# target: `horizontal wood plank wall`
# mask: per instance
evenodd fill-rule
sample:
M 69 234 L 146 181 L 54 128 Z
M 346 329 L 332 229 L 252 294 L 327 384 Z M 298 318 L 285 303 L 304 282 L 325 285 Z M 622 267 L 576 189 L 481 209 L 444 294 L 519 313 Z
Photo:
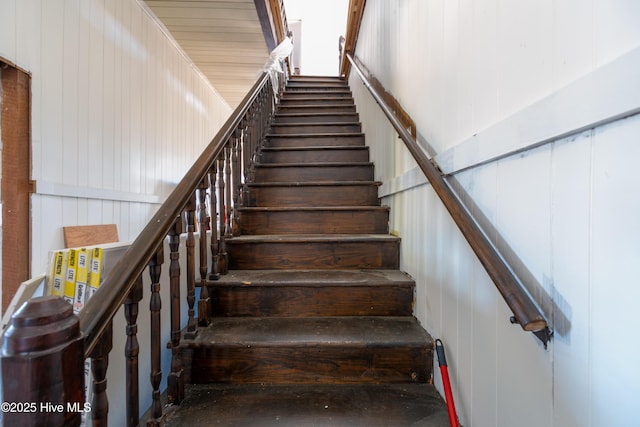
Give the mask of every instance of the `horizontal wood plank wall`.
M 158 205 L 148 203 L 149 195 L 164 200 L 231 111 L 228 105 L 168 38 L 150 15 L 136 1 L 114 0 L 24 2 L 17 0 L 0 0 L 0 55 L 31 73 L 33 82 L 32 129 L 33 163 L 32 178 L 57 188 L 97 189 L 98 197 L 73 197 L 63 194 L 34 194 L 33 199 L 33 272 L 44 271 L 48 250 L 64 246 L 61 226 L 117 223 L 121 241 L 134 239 Z M 142 203 L 129 200 L 108 200 L 103 197 L 109 194 L 141 194 Z
M 640 174 L 634 163 L 639 153 L 640 116 L 636 115 L 554 141 L 547 145 L 455 174 L 458 187 L 474 213 L 488 226 L 491 238 L 527 282 L 533 294 L 554 321 L 555 338 L 546 352 L 533 336 L 508 323 L 510 312 L 429 186 L 419 181 L 382 200 L 391 206 L 390 228 L 402 237 L 401 264 L 417 281 L 416 314 L 428 330 L 445 342 L 456 402 L 463 425 L 583 426 L 635 423 L 633 397 L 640 394 L 640 372 L 633 357 L 637 349 L 633 339 L 640 323 L 632 314 L 634 302 L 640 295 L 632 267 L 640 256 L 639 229 L 640 206 L 634 196 Z M 586 6 L 575 0 L 562 5 L 527 2 L 516 5 L 490 0 L 466 2 L 368 0 L 355 54 L 414 118 L 420 136 L 438 154 L 474 135 L 640 46 L 640 29 L 633 22 L 640 17 L 640 6 L 627 4 L 612 8 L 599 1 Z M 389 187 L 416 167 L 360 82 L 352 76 L 350 81 L 376 169 L 376 177 Z M 622 385 L 625 392 L 611 394 Z

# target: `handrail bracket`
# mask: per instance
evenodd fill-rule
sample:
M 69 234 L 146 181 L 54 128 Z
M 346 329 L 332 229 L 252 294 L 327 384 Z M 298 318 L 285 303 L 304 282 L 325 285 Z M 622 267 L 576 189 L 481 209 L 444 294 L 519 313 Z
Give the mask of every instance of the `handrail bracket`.
M 546 326 L 543 328 L 535 331 L 531 331 L 543 344 L 545 351 L 547 348 L 548 344 L 553 336 L 555 332 L 550 327 Z M 509 320 L 513 324 L 520 324 L 515 316 L 511 316 Z

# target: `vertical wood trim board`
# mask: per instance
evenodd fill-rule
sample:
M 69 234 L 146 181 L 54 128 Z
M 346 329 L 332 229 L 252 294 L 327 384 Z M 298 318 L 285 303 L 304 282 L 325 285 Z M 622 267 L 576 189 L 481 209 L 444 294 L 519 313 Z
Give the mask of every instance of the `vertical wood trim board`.
M 2 70 L 2 116 L 1 120 L 2 130 L 2 196 L 3 200 L 2 207 L 2 311 L 6 310 L 20 283 L 28 279 L 30 270 L 30 169 L 30 77 L 25 73 L 13 67 L 7 66 Z

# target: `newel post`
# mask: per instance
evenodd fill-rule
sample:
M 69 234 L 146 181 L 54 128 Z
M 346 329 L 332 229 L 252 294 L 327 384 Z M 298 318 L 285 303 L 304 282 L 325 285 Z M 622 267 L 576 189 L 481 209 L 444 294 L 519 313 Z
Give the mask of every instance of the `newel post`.
M 3 405 L 10 405 L 3 409 L 3 426 L 76 426 L 80 424 L 82 411 L 84 407 L 84 342 L 80 332 L 79 321 L 70 304 L 58 297 L 47 296 L 36 298 L 26 302 L 13 316 L 10 325 L 4 333 L 2 343 L 2 369 Z

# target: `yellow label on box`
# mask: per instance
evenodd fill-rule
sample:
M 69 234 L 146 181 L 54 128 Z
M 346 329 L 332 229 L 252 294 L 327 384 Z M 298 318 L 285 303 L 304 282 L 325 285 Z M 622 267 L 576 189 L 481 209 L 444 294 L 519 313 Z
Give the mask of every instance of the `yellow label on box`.
M 68 251 L 68 259 L 65 280 L 64 299 L 73 304 L 74 302 L 76 280 L 77 268 L 78 256 L 78 252 L 75 248 Z
M 63 296 L 64 292 L 65 276 L 67 264 L 67 255 L 65 251 L 56 251 L 53 255 L 53 260 L 52 262 L 53 266 L 51 274 L 51 294 L 58 296 Z
M 89 276 L 90 255 L 90 251 L 85 248 L 77 250 L 77 259 L 76 278 L 74 300 L 73 304 L 75 313 L 79 312 L 84 306 L 86 298 L 87 285 Z
M 103 248 L 95 248 L 90 252 L 92 252 L 89 275 L 89 286 L 95 289 L 99 288 L 101 283 L 102 278 L 103 264 Z

